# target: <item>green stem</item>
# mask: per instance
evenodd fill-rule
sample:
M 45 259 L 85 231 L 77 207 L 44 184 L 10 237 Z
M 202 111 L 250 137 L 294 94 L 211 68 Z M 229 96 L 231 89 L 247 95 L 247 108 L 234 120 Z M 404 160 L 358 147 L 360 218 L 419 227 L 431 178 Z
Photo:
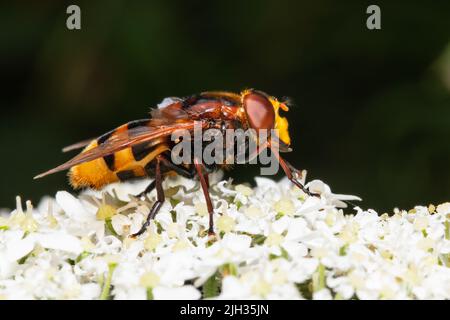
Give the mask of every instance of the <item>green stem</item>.
M 100 296 L 100 300 L 108 300 L 110 297 L 111 281 L 113 273 L 117 265 L 116 263 L 112 263 L 108 265 L 108 273 L 105 279 L 102 291 Z
M 147 296 L 147 300 L 152 300 L 154 299 L 153 292 L 153 288 L 147 288 L 146 292 Z
M 105 218 L 105 224 L 107 228 L 110 232 L 113 235 L 119 238 L 120 238 L 120 237 L 116 232 L 113 227 L 112 224 L 111 218 L 107 218 L 106 220 Z
M 235 264 L 231 263 L 226 263 L 219 268 L 219 272 L 223 275 L 222 276 L 232 275 L 230 276 L 237 276 L 238 272 L 237 271 L 237 267 Z
M 325 288 L 325 267 L 321 262 L 313 276 L 313 292 L 316 292 L 321 290 Z

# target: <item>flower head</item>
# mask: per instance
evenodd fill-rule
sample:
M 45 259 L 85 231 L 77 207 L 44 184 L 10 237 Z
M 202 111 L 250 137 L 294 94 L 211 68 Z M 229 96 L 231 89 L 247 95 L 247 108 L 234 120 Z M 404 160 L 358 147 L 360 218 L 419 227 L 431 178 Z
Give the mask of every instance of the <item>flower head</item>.
M 152 193 L 143 200 L 129 195 L 138 193 L 146 186 L 143 181 L 109 185 L 102 191 L 87 191 L 78 196 L 62 191 L 53 198 L 47 197 L 34 209 L 29 201 L 24 211 L 20 198 L 14 211 L 0 217 L 0 296 L 10 299 L 157 299 L 241 298 L 262 299 L 446 299 L 450 298 L 450 203 L 426 207 L 418 206 L 408 211 L 396 209 L 393 216 L 380 215 L 374 211 L 357 208 L 344 212 L 345 202 L 359 197 L 334 194 L 328 185 L 316 179 L 307 185 L 311 191 L 321 193 L 320 197 L 309 196 L 285 179 L 278 182 L 265 178 L 256 178 L 256 187 L 237 185 L 211 177 L 211 196 L 215 210 L 216 237 L 212 240 L 207 234 L 209 219 L 202 192 L 195 181 L 182 178 L 165 180 L 166 201 L 143 235 L 136 239 L 128 237 L 140 229 L 156 198 Z

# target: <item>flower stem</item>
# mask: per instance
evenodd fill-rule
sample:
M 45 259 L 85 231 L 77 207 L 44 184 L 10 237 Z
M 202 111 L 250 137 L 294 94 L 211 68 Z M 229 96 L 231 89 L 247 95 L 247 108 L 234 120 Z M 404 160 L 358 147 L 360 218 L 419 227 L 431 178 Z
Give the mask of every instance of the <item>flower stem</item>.
M 153 292 L 153 288 L 147 288 L 146 292 L 147 298 L 147 300 L 153 300 L 154 298 Z
M 114 270 L 116 268 L 117 264 L 116 263 L 112 263 L 108 265 L 108 273 L 104 282 L 104 285 L 100 296 L 100 300 L 106 300 L 110 299 L 110 295 L 111 281 Z
M 105 218 L 105 224 L 108 230 L 113 235 L 117 237 L 119 237 L 119 236 L 114 229 L 112 225 L 112 223 L 111 218 L 107 218 L 106 220 Z
M 316 292 L 321 290 L 325 288 L 325 267 L 321 262 L 313 276 L 313 292 Z

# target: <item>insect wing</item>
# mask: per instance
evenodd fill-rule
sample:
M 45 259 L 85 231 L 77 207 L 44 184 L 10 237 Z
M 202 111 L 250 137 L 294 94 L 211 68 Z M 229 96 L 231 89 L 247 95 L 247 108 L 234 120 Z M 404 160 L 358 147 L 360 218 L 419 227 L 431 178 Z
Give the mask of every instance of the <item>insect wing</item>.
M 77 165 L 97 159 L 114 153 L 132 146 L 136 144 L 146 142 L 155 139 L 170 135 L 177 130 L 186 130 L 193 131 L 196 121 L 191 120 L 178 123 L 174 123 L 157 127 L 153 126 L 143 126 L 130 129 L 126 131 L 115 133 L 105 142 L 93 148 L 79 154 L 67 162 L 57 167 L 39 175 L 34 178 L 35 179 L 41 178 L 50 174 L 65 170 Z M 199 124 L 203 129 L 207 127 L 207 122 L 200 122 Z
M 190 116 L 183 108 L 182 101 L 176 100 L 174 102 L 164 107 L 165 108 L 152 109 L 150 113 L 151 115 L 151 125 L 155 125 L 155 126 L 159 125 L 172 123 L 176 122 L 180 122 L 184 120 L 189 120 Z

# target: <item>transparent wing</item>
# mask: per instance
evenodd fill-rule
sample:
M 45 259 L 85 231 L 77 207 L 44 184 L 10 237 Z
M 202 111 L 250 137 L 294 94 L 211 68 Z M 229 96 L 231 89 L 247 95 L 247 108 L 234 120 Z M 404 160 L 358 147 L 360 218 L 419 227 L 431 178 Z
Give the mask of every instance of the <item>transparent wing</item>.
M 151 115 L 151 125 L 158 125 L 167 124 L 171 123 L 178 122 L 189 119 L 190 115 L 184 109 L 181 100 L 174 100 L 172 103 L 162 108 L 152 109 L 150 113 Z
M 57 167 L 36 176 L 35 179 L 41 178 L 48 175 L 61 171 L 66 170 L 74 166 L 100 158 L 109 155 L 137 144 L 170 135 L 177 130 L 186 130 L 193 131 L 196 121 L 192 120 L 186 120 L 183 122 L 173 123 L 165 125 L 155 126 L 142 126 L 115 133 L 107 140 L 103 143 L 93 148 L 79 154 L 65 163 Z M 207 122 L 197 122 L 204 129 L 208 126 Z

